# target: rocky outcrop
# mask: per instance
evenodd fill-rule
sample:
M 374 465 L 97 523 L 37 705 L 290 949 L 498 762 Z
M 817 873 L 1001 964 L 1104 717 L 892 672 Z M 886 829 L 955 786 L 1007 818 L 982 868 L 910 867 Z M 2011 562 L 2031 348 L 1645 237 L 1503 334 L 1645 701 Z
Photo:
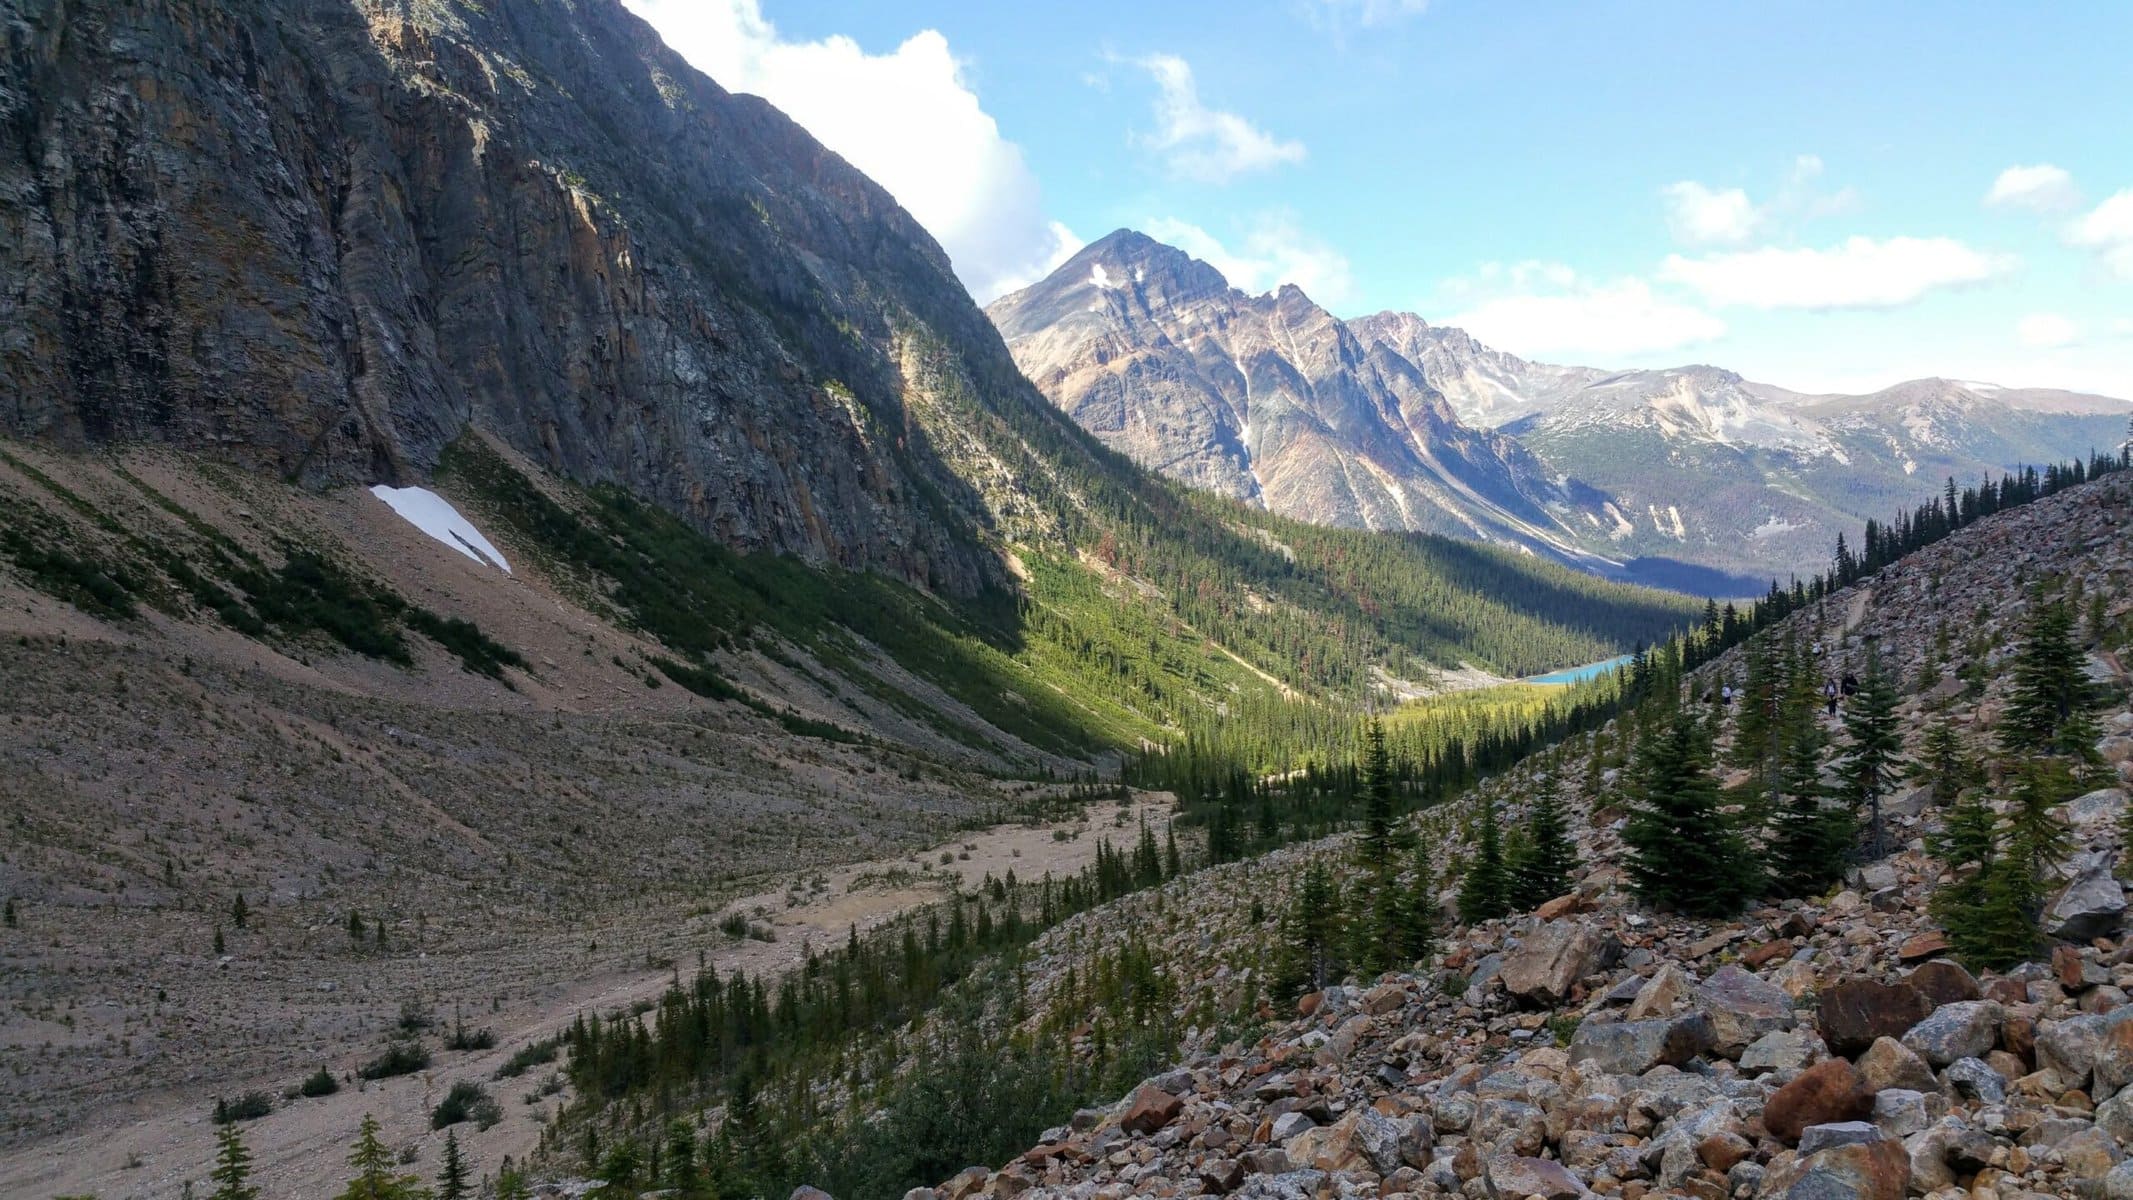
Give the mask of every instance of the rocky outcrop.
M 984 531 L 998 519 L 1040 523 L 1054 518 L 982 495 L 972 463 L 1002 469 L 980 441 L 1000 419 L 1058 426 L 1040 440 L 1078 444 L 1025 381 L 929 236 L 880 189 L 758 98 L 730 95 L 689 67 L 616 0 L 547 4 L 433 5 L 384 0 L 145 0 L 130 5 L 5 5 L 0 108 L 0 430 L 68 446 L 147 440 L 193 448 L 314 485 L 419 481 L 453 438 L 477 428 L 578 482 L 621 484 L 735 546 L 779 550 L 963 592 L 1006 577 Z

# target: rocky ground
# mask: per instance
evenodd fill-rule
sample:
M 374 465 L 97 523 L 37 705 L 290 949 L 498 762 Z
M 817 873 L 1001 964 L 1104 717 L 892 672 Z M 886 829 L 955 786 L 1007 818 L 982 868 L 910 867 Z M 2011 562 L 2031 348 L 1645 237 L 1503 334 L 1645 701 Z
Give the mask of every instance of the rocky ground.
M 1156 945 L 1177 993 L 1183 1058 L 1109 1107 L 1080 1112 L 1010 1164 L 969 1170 L 910 1199 L 1228 1195 L 1256 1197 L 1462 1196 L 1477 1200 L 1674 1197 L 1745 1200 L 2133 1198 L 2133 944 L 2124 936 L 2117 822 L 2133 779 L 2133 712 L 2115 644 L 2094 650 L 2090 670 L 2114 692 L 2099 749 L 2120 780 L 2063 806 L 2078 845 L 2045 918 L 2055 944 L 2047 960 L 1977 977 L 1952 961 L 1926 906 L 1945 869 L 1924 848 L 1941 815 L 1914 791 L 1887 804 L 1894 854 L 1859 866 L 1835 894 L 1752 909 L 1735 921 L 1691 921 L 1637 907 L 1617 864 L 1622 811 L 1613 770 L 1574 797 L 1584 862 L 1575 890 L 1526 915 L 1453 931 L 1433 964 L 1371 980 L 1351 980 L 1244 1021 L 1274 941 L 1274 905 L 1304 861 L 1349 856 L 1341 839 L 1203 873 L 1073 920 L 1038 945 L 1037 1008 L 1083 948 L 1129 932 Z M 1942 625 L 1997 667 L 2022 623 L 2024 586 L 2043 573 L 2078 577 L 2120 623 L 2133 603 L 2133 546 L 2125 536 L 2133 482 L 2120 476 L 1994 519 L 1794 618 L 1794 632 L 1855 667 L 1869 638 L 1912 681 Z M 2003 696 L 2005 671 L 1988 670 L 1981 696 L 1952 680 L 1908 697 L 1902 713 L 1914 745 L 1929 708 L 1945 708 L 1965 730 L 1989 725 Z M 1584 741 L 1485 784 L 1514 821 L 1543 766 L 1571 783 L 1586 775 Z M 1460 811 L 1421 817 L 1425 844 L 1442 845 L 1440 868 L 1458 853 Z M 1737 652 L 1705 668 L 1705 681 L 1741 675 Z

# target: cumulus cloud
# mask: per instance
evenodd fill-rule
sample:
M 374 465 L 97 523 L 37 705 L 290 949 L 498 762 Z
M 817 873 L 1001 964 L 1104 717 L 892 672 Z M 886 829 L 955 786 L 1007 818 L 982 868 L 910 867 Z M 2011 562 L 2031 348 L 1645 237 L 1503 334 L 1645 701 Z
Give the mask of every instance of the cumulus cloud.
M 2065 316 L 2054 313 L 2035 313 L 2023 317 L 2016 324 L 2017 339 L 2025 346 L 2033 348 L 2055 348 L 2073 345 L 2080 340 L 2081 330 L 2078 324 Z
M 1135 143 L 1163 157 L 1169 169 L 1182 177 L 1219 184 L 1244 174 L 1304 160 L 1307 151 L 1301 142 L 1275 138 L 1236 113 L 1210 108 L 1201 101 L 1190 65 L 1175 55 L 1157 54 L 1131 60 L 1152 77 L 1159 91 L 1154 106 L 1155 130 L 1134 136 Z
M 2012 165 L 1998 175 L 1982 201 L 1989 207 L 2017 208 L 2040 213 L 2066 212 L 2078 206 L 2081 198 L 2069 172 L 2052 164 Z
M 1660 267 L 1660 278 L 1692 288 L 1714 305 L 1771 309 L 1823 310 L 1903 307 L 1936 290 L 1986 281 L 2011 271 L 2017 263 L 2011 256 L 1980 251 L 1951 238 L 1897 237 L 1879 240 L 1857 235 L 1830 249 L 1772 247 L 1694 257 L 1670 254 Z
M 670 46 L 727 90 L 759 95 L 789 115 L 819 140 L 883 186 L 944 246 L 965 286 L 982 302 L 1045 273 L 1080 245 L 1066 229 L 1045 216 L 1038 183 L 1017 145 L 1003 137 L 994 119 L 985 112 L 944 36 L 932 29 L 915 33 L 889 53 L 869 54 L 850 38 L 835 36 L 818 41 L 787 41 L 761 13 L 758 0 L 625 0 L 629 8 L 654 26 Z
M 1487 290 L 1499 280 L 1514 289 L 1480 301 L 1447 319 L 1486 343 L 1523 355 L 1589 355 L 1603 360 L 1684 347 L 1712 341 L 1726 334 L 1726 323 L 1711 313 L 1657 295 L 1645 280 L 1630 278 L 1602 281 L 1587 281 L 1566 265 L 1551 263 L 1523 263 L 1508 267 L 1492 264 L 1481 269 L 1479 282 L 1466 283 L 1466 290 Z
M 1680 181 L 1668 185 L 1660 191 L 1667 203 L 1669 225 L 1678 240 L 1692 244 L 1732 244 L 1746 240 L 1761 222 L 1761 214 L 1742 188 L 1715 190 L 1695 181 Z
M 1233 246 L 1222 241 L 1202 227 L 1176 218 L 1157 218 L 1142 225 L 1145 233 L 1215 267 L 1232 286 L 1251 293 L 1265 292 L 1285 283 L 1295 284 L 1323 306 L 1336 307 L 1354 298 L 1350 261 L 1332 246 L 1300 229 L 1291 217 L 1281 214 L 1266 214 L 1255 219 Z
M 2133 187 L 2120 191 L 2074 222 L 2066 233 L 2069 243 L 2097 251 L 2107 268 L 2120 279 L 2133 280 Z

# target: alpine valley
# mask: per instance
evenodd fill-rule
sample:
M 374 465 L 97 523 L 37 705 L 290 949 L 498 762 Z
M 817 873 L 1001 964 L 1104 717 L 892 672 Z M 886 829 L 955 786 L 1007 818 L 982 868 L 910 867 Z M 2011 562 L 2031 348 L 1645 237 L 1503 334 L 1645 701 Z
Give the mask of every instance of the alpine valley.
M 1404 314 L 1339 320 L 1292 286 L 1250 297 L 1176 249 L 1121 231 L 985 311 L 918 218 L 772 104 L 706 78 L 618 0 L 0 0 L 0 1199 L 305 1200 L 1360 1197 L 1871 1200 L 2133 1196 L 2133 957 L 2118 866 L 2133 825 L 2133 454 L 2119 401 L 1930 380 L 1863 397 L 1796 396 L 1706 367 L 1620 373 L 1529 363 Z

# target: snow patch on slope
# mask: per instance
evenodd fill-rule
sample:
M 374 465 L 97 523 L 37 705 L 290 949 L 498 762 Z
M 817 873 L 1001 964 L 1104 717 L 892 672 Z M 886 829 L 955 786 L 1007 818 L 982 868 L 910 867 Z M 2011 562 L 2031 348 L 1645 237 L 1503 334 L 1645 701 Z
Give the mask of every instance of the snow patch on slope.
M 401 517 L 431 538 L 485 566 L 493 566 L 510 575 L 511 569 L 501 552 L 470 522 L 465 519 L 449 502 L 434 492 L 421 487 L 397 488 L 380 485 L 370 488 L 371 492 Z

